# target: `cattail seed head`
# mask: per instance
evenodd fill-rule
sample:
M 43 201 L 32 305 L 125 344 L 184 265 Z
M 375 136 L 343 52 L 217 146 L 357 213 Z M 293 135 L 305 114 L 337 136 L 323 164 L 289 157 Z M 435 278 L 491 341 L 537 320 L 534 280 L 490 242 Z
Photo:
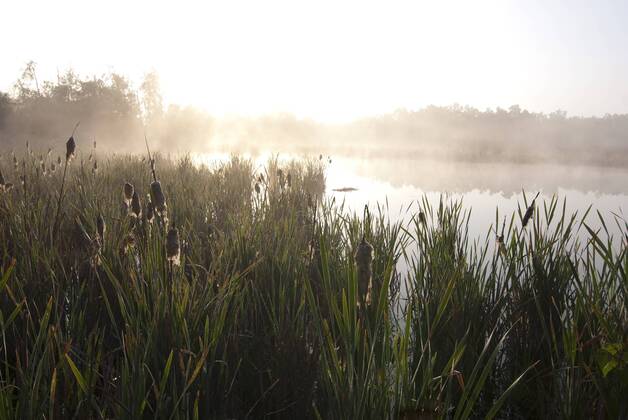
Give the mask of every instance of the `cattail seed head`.
M 0 171 L 0 185 L 5 185 L 5 180 L 1 170 Z
M 124 184 L 123 192 L 125 201 L 128 207 L 130 205 L 133 198 L 134 192 L 134 186 L 128 182 Z
M 76 144 L 73 136 L 71 136 L 67 142 L 66 145 L 66 163 L 69 163 L 74 156 L 75 156 Z
M 260 186 L 258 182 L 256 182 L 255 185 L 255 192 L 258 194 L 260 194 L 261 188 L 260 190 Z
M 167 206 L 165 197 L 163 193 L 161 185 L 159 181 L 154 181 L 151 185 L 150 189 L 151 195 L 151 200 L 153 204 L 155 209 L 160 213 L 165 213 Z
M 104 219 L 102 215 L 100 214 L 99 214 L 96 221 L 97 232 L 99 237 L 100 237 L 101 242 L 104 243 L 105 236 L 106 230 L 106 224 Z
M 62 162 L 62 160 L 60 156 L 58 156 L 57 162 L 58 166 L 61 166 Z
M 355 260 L 357 268 L 358 280 L 358 293 L 361 301 L 366 301 L 366 299 L 372 279 L 372 265 L 374 257 L 374 250 L 372 245 L 363 237 L 355 253 Z
M 525 228 L 532 217 L 534 213 L 535 207 L 535 201 L 538 197 L 540 193 L 541 192 L 539 192 L 532 201 L 530 205 L 527 209 L 525 214 L 522 220 L 522 227 Z
M 135 190 L 132 197 L 131 206 L 131 215 L 137 218 L 141 218 L 142 211 L 140 199 L 138 194 Z
M 167 235 L 166 246 L 166 252 L 167 258 L 172 264 L 177 266 L 180 265 L 180 252 L 179 233 L 177 228 L 173 226 L 169 231 Z
M 152 202 L 150 201 L 149 200 L 147 204 L 146 215 L 146 220 L 150 223 L 152 224 L 154 220 L 155 212 L 154 206 Z

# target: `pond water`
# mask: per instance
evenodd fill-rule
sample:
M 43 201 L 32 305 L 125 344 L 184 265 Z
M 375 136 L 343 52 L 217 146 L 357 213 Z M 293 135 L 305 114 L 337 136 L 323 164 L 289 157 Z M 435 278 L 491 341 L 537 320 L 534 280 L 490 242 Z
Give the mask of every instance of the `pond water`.
M 344 203 L 346 209 L 361 214 L 366 204 L 373 212 L 378 203 L 384 205 L 392 221 L 407 220 L 413 209 L 418 208 L 417 201 L 424 197 L 436 206 L 443 193 L 453 199 L 461 199 L 465 208 L 471 210 L 469 233 L 471 239 L 483 239 L 495 223 L 496 208 L 502 215 L 511 215 L 519 206 L 524 207 L 523 189 L 529 201 L 539 191 L 538 207 L 542 212 L 544 200 L 547 204 L 553 195 L 558 197 L 562 207 L 562 199 L 566 198 L 566 214 L 576 211 L 582 216 L 590 205 L 592 209 L 586 221 L 594 230 L 602 227 L 594 211 L 599 210 L 615 240 L 614 246 L 623 246 L 628 230 L 626 226 L 628 206 L 628 168 L 555 165 L 550 163 L 530 164 L 449 162 L 370 156 L 366 159 L 345 156 L 324 156 L 323 161 L 326 166 L 327 195 L 336 199 L 336 203 Z M 222 153 L 194 155 L 194 161 L 210 165 L 228 160 L 230 154 Z M 254 156 L 244 156 L 251 158 L 261 169 L 272 155 L 261 154 Z M 292 155 L 278 155 L 279 160 L 286 161 L 300 157 Z

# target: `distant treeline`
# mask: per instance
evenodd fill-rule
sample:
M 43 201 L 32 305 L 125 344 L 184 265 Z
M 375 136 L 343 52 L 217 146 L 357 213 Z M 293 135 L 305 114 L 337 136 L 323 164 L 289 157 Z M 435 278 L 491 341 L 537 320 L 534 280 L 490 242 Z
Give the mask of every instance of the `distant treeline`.
M 80 120 L 79 138 L 94 139 L 110 150 L 125 152 L 142 151 L 144 134 L 148 134 L 152 144 L 166 152 L 200 152 L 215 151 L 252 152 L 269 151 L 287 153 L 336 154 L 365 156 L 430 158 L 469 161 L 545 162 L 552 161 L 573 164 L 628 166 L 628 114 L 599 117 L 569 117 L 563 110 L 549 114 L 529 112 L 514 104 L 509 109 L 482 110 L 456 105 L 445 107 L 430 106 L 418 111 L 401 110 L 375 117 L 364 118 L 347 124 L 324 124 L 287 115 L 276 115 L 253 118 L 247 117 L 215 118 L 192 107 L 164 106 L 161 98 L 158 76 L 154 73 L 148 73 L 137 89 L 123 76 L 113 73 L 97 77 L 82 78 L 70 70 L 53 81 L 38 82 L 34 63 L 29 62 L 11 92 L 0 92 L 0 143 L 3 149 L 18 148 L 27 141 L 42 148 L 56 145 L 69 134 L 76 122 Z

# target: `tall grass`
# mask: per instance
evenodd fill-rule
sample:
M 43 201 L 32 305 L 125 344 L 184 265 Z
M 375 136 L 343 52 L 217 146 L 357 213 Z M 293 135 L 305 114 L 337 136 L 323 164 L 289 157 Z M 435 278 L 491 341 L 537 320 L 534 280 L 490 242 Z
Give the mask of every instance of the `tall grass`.
M 88 168 L 79 155 L 67 170 L 43 174 L 31 153 L 21 158 L 23 164 L 1 168 L 5 179 L 16 186 L 0 193 L 0 418 L 193 418 L 405 418 L 618 418 L 628 415 L 628 316 L 626 309 L 628 259 L 625 238 L 612 238 L 602 215 L 595 215 L 601 230 L 593 231 L 590 214 L 568 215 L 556 198 L 538 204 L 526 227 L 522 228 L 523 213 L 497 216 L 485 239 L 468 237 L 469 211 L 459 202 L 443 197 L 436 207 L 423 198 L 410 223 L 391 222 L 384 207 L 357 215 L 324 198 L 324 169 L 317 161 L 284 163 L 272 159 L 263 169 L 237 157 L 215 168 L 197 167 L 186 156 L 175 161 L 154 155 L 158 177 L 149 162 L 133 156 L 100 156 L 98 172 Z M 354 254 L 363 239 L 373 247 L 372 280 L 374 293 L 369 304 L 361 304 Z M 155 199 L 150 185 L 159 180 L 168 212 L 148 212 Z M 166 243 L 176 225 L 181 264 L 173 264 Z M 138 197 L 131 217 L 123 192 L 124 183 L 132 184 Z M 625 220 L 613 219 L 621 232 L 628 232 Z M 504 236 L 501 245 L 495 244 L 495 231 Z

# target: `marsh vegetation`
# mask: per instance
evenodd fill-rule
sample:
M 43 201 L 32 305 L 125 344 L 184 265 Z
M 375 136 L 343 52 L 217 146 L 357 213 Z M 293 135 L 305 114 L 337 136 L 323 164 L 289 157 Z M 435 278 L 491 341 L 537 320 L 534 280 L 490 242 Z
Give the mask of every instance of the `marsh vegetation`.
M 338 418 L 455 418 L 619 418 L 627 414 L 628 372 L 627 254 L 628 226 L 619 215 L 606 219 L 592 212 L 566 213 L 562 197 L 533 202 L 534 195 L 527 195 L 516 213 L 500 214 L 480 239 L 468 235 L 469 208 L 444 196 L 437 204 L 418 198 L 418 210 L 405 221 L 392 221 L 380 206 L 353 213 L 325 196 L 325 168 L 319 160 L 282 162 L 272 158 L 262 167 L 237 157 L 214 167 L 193 164 L 191 158 L 99 153 L 95 143 L 69 142 L 63 155 L 29 148 L 22 154 L 3 154 L 0 202 L 0 418 Z M 608 232 L 612 224 L 624 234 L 619 237 Z

